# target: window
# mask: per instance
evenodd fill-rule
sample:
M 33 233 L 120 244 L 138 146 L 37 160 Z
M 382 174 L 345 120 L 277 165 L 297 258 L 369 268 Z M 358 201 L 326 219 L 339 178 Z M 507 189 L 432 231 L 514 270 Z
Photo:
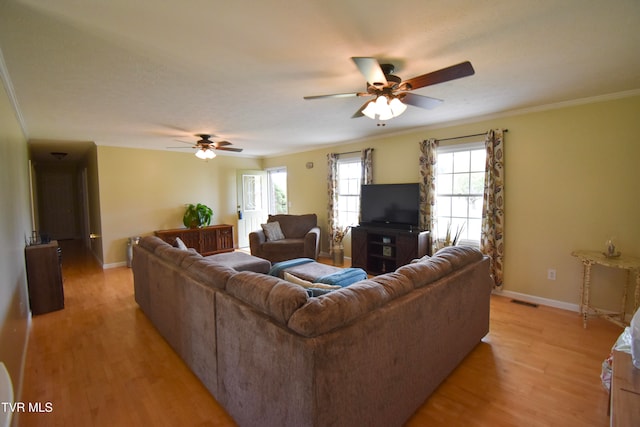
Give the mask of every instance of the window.
M 337 167 L 337 182 L 338 180 L 337 193 L 338 202 L 337 209 L 338 213 L 337 220 L 337 225 L 343 227 L 359 224 L 361 173 L 362 168 L 360 158 L 345 158 L 338 160 Z
M 284 167 L 282 168 L 267 169 L 268 195 L 268 199 L 269 207 L 268 212 L 273 215 L 278 214 L 288 214 L 287 189 L 287 171 Z
M 443 239 L 449 228 L 452 239 L 460 229 L 459 243 L 479 246 L 481 231 L 486 151 L 482 142 L 469 144 L 438 147 L 436 182 L 437 206 L 437 217 L 438 221 L 437 232 L 438 238 Z

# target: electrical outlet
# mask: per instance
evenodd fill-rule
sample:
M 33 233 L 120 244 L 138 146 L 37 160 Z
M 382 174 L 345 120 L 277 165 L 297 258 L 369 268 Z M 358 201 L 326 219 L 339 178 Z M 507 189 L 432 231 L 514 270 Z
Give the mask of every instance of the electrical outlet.
M 554 269 L 548 269 L 547 274 L 547 279 L 550 280 L 556 280 L 556 270 Z

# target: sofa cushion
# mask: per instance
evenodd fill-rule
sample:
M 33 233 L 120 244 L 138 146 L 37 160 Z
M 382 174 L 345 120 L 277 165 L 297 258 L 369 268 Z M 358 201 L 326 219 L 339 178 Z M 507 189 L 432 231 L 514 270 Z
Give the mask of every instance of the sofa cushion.
M 280 240 L 274 241 L 267 241 L 262 244 L 262 250 L 265 254 L 269 255 L 278 254 L 292 254 L 292 253 L 300 255 L 304 254 L 304 239 L 285 238 Z
M 413 284 L 414 287 L 418 288 L 434 282 L 454 270 L 451 264 L 445 257 L 432 257 L 418 262 L 407 264 L 397 269 L 396 272 L 409 278 Z
M 179 249 L 168 244 L 163 245 L 165 246 L 159 246 L 155 249 L 154 253 L 164 260 L 168 262 L 172 263 L 177 266 L 181 265 L 183 259 L 194 254 L 187 250 Z
M 166 242 L 160 238 L 156 236 L 143 236 L 139 241 L 138 245 L 150 251 L 151 252 L 155 252 L 156 248 L 163 246 L 169 246 Z
M 451 246 L 440 249 L 433 257 L 444 258 L 450 262 L 454 271 L 468 264 L 481 260 L 483 256 L 479 249 L 468 246 Z
M 313 228 L 317 226 L 317 218 L 316 214 L 291 215 L 283 214 L 278 215 L 269 215 L 267 222 L 279 222 L 282 230 L 286 238 L 304 238 L 307 233 Z
M 180 267 L 187 269 L 189 268 L 196 262 L 203 259 L 202 255 L 198 253 L 195 249 L 192 248 L 188 250 L 188 255 L 184 257 L 180 263 Z
M 260 224 L 263 230 L 267 241 L 276 241 L 281 240 L 285 238 L 285 236 L 282 231 L 280 224 L 277 220 L 273 222 L 269 222 L 265 224 Z
M 271 264 L 269 261 L 262 258 L 256 257 L 240 251 L 236 251 L 232 252 L 222 253 L 211 255 L 204 258 L 208 261 L 220 265 L 230 267 L 237 271 L 250 271 L 267 274 L 271 268 Z
M 299 309 L 293 313 L 288 324 L 289 328 L 304 336 L 314 337 L 351 323 L 356 319 L 383 305 L 389 301 L 409 292 L 413 288 L 410 280 L 405 276 L 391 272 L 387 278 L 381 278 L 377 281 L 371 280 L 364 280 L 315 298 L 311 298 Z
M 228 280 L 238 272 L 230 267 L 209 262 L 204 258 L 202 258 L 194 263 L 185 271 L 190 275 L 204 283 L 206 285 L 216 289 L 225 289 Z
M 308 298 L 307 293 L 302 287 L 275 277 L 252 272 L 245 271 L 236 274 L 229 279 L 226 289 L 229 294 L 250 305 L 256 309 L 272 318 L 280 324 L 286 325 L 293 313 L 306 302 Z

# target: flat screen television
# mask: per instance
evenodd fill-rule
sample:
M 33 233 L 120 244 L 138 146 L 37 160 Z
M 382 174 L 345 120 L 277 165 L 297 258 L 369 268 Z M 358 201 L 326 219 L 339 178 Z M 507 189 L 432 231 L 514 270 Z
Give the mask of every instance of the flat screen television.
M 419 201 L 420 199 L 418 183 L 405 183 L 401 184 L 374 184 L 362 185 L 361 190 L 360 209 L 361 207 L 361 226 L 376 226 L 401 229 L 413 229 L 419 227 Z

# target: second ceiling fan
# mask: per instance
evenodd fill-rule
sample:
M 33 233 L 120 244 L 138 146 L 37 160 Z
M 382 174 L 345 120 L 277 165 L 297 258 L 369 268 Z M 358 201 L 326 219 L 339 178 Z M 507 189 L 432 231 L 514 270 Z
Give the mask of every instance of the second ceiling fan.
M 441 104 L 443 100 L 416 94 L 410 92 L 423 87 L 442 83 L 475 74 L 473 67 L 469 61 L 464 62 L 432 72 L 415 77 L 404 81 L 397 76 L 393 75 L 394 69 L 393 64 L 380 64 L 375 58 L 367 57 L 352 57 L 352 59 L 367 82 L 366 92 L 359 92 L 309 96 L 304 96 L 306 100 L 329 98 L 358 97 L 369 96 L 375 98 L 362 105 L 360 109 L 351 117 L 355 118 L 365 116 L 373 119 L 386 120 L 402 114 L 408 105 L 429 109 L 436 107 Z
M 240 148 L 229 147 L 232 143 L 225 141 L 211 141 L 212 135 L 206 134 L 196 134 L 195 136 L 201 139 L 193 143 L 187 142 L 179 140 L 178 141 L 188 144 L 197 150 L 195 155 L 202 159 L 210 159 L 216 157 L 214 150 L 238 152 L 244 151 Z M 171 148 L 188 148 L 186 147 L 168 147 Z

